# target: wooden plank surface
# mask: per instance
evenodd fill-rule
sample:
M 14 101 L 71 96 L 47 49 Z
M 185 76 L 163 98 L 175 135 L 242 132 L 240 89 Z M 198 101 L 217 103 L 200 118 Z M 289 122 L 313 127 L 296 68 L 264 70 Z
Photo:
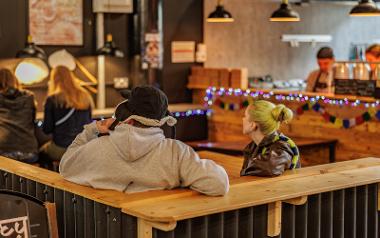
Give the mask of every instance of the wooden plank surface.
M 380 121 L 374 118 L 367 122 L 348 129 L 338 127 L 332 123 L 325 121 L 321 114 L 312 110 L 306 111 L 301 116 L 295 115 L 294 119 L 287 125 L 282 126 L 281 130 L 286 135 L 290 137 L 307 137 L 339 140 L 336 150 L 336 161 L 341 161 L 373 156 L 380 157 L 380 149 L 378 149 L 378 142 L 380 139 Z M 244 110 L 232 111 L 221 109 L 219 106 L 212 105 L 213 113 L 209 119 L 208 130 L 209 140 L 214 141 L 247 140 L 241 132 L 242 124 L 242 118 L 244 114 Z M 355 118 L 361 115 L 369 109 L 362 104 L 367 103 L 373 103 L 380 100 L 369 97 L 362 97 L 346 95 L 339 95 L 327 94 L 326 97 L 339 100 L 347 98 L 348 101 L 360 100 L 362 105 L 354 107 L 348 105 L 344 106 L 338 105 L 331 105 L 320 102 L 325 108 L 328 113 L 339 118 Z M 329 160 L 323 156 L 309 157 L 314 153 L 307 151 L 303 161 L 307 161 L 306 165 L 326 163 Z M 275 103 L 283 103 L 295 112 L 299 107 L 303 106 L 305 102 L 290 101 L 282 100 L 275 100 L 274 97 L 265 100 L 270 100 Z M 200 103 L 204 101 L 206 87 L 198 87 L 195 85 L 193 92 L 193 101 Z M 317 96 L 317 93 L 312 93 L 288 91 L 281 90 L 281 92 L 273 89 L 274 95 L 280 94 L 286 96 L 290 94 L 301 93 L 306 96 Z M 245 98 L 225 95 L 222 100 L 228 103 L 233 102 L 238 103 Z M 264 92 L 268 92 L 272 90 L 259 90 Z M 376 110 L 380 109 L 379 105 Z M 255 92 L 255 89 L 250 90 Z
M 138 205 L 131 205 L 125 204 L 122 210 L 123 212 L 149 220 L 165 222 L 175 221 L 233 210 L 290 199 L 296 197 L 332 191 L 369 184 L 380 182 L 380 166 L 371 167 L 310 176 L 294 179 L 272 182 L 267 181 L 259 183 L 252 183 L 232 185 L 228 194 L 223 197 L 209 197 L 200 195 L 175 199 L 170 199 L 157 202 L 146 203 Z
M 297 170 L 288 171 L 282 176 L 270 178 L 261 178 L 250 176 L 238 177 L 242 163 L 242 158 L 204 151 L 199 153 L 200 157 L 210 159 L 225 167 L 230 177 L 231 190 L 225 197 L 208 197 L 187 189 L 180 189 L 160 191 L 153 191 L 130 194 L 108 190 L 101 190 L 74 184 L 65 180 L 57 173 L 9 159 L 0 156 L 0 169 L 43 184 L 79 195 L 84 197 L 113 207 L 122 208 L 123 212 L 148 220 L 158 222 L 170 222 L 215 213 L 295 198 L 313 194 L 367 184 L 380 182 L 380 159 L 374 158 L 368 158 L 310 167 Z

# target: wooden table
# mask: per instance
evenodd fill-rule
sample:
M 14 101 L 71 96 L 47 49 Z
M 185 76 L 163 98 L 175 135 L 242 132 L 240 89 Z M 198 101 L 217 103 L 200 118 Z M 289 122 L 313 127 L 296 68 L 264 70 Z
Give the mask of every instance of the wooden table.
M 219 142 L 199 141 L 185 142 L 196 150 L 205 150 L 217 152 L 231 155 L 242 156 L 243 154 L 243 150 L 246 145 L 251 142 L 247 140 L 245 141 L 225 141 Z M 329 149 L 329 162 L 335 162 L 335 148 L 338 141 L 333 139 L 323 139 L 303 138 L 300 137 L 296 138 L 292 138 L 299 148 L 300 150 L 306 148 L 314 147 L 319 146 L 327 146 Z

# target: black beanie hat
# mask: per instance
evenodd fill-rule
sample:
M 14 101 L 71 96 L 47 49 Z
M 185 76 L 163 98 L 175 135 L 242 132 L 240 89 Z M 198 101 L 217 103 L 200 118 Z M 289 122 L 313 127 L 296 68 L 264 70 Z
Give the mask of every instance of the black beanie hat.
M 160 120 L 164 117 L 168 115 L 168 100 L 166 95 L 160 90 L 152 86 L 139 86 L 134 88 L 130 91 L 125 89 L 122 94 L 127 100 L 118 105 L 115 111 L 115 116 L 118 121 L 123 121 L 127 119 L 130 115 L 136 115 L 151 119 Z

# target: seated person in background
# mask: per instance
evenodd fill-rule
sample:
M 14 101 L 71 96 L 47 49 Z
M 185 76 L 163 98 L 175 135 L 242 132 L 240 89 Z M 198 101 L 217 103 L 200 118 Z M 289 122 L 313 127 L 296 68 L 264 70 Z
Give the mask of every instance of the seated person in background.
M 36 107 L 33 93 L 26 90 L 22 90 L 18 81 L 14 74 L 8 69 L 0 69 L 0 155 L 24 162 L 33 163 L 38 160 L 38 144 L 35 135 L 35 131 L 34 122 L 36 114 Z
M 307 78 L 307 82 L 306 91 L 311 92 L 334 93 L 334 83 L 333 66 L 335 62 L 333 51 L 330 47 L 322 47 L 317 54 L 317 58 L 319 69 L 311 72 Z
M 366 59 L 369 62 L 380 62 L 380 44 L 373 44 L 367 48 L 365 53 Z M 370 64 L 371 74 L 373 73 L 377 65 L 378 64 Z M 371 79 L 374 77 L 370 77 Z
M 205 194 L 214 196 L 227 194 L 229 187 L 229 181 L 225 169 L 209 160 L 200 159 L 193 149 L 180 141 L 172 139 L 166 139 L 160 127 L 165 124 L 172 126 L 176 123 L 175 119 L 168 114 L 168 101 L 166 95 L 158 89 L 148 86 L 133 88 L 128 100 L 120 104 L 125 107 L 125 114 L 113 131 L 108 130 L 111 124 L 115 125 L 115 119 L 109 119 L 92 123 L 86 126 L 83 132 L 77 136 L 64 155 L 60 163 L 60 172 L 63 177 L 71 182 L 102 189 L 111 189 L 126 192 L 137 192 L 150 190 L 171 189 L 178 187 L 187 187 Z M 98 137 L 99 133 L 104 134 L 109 132 L 109 135 Z
M 282 122 L 289 122 L 292 118 L 293 115 L 290 109 L 281 104 L 275 105 L 270 102 L 262 100 L 259 100 L 248 106 L 243 119 L 243 133 L 251 138 L 252 142 L 244 149 L 244 161 L 240 176 L 250 175 L 259 176 L 275 176 L 280 175 L 287 169 L 300 168 L 299 153 L 298 148 L 291 139 L 278 132 L 279 127 Z
M 66 149 L 80 132 L 82 132 L 84 126 L 92 121 L 91 110 L 93 103 L 91 96 L 86 90 L 79 85 L 79 81 L 69 69 L 63 66 L 58 66 L 51 71 L 51 75 L 49 83 L 49 87 L 48 96 L 45 103 L 43 129 L 44 133 L 48 134 L 52 133 L 53 139 L 41 147 L 41 157 L 56 160 L 60 160 Z

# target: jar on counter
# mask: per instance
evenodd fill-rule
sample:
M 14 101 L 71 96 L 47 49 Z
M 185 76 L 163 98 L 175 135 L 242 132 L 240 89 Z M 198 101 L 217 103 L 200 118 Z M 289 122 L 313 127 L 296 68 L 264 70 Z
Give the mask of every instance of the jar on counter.
M 337 79 L 351 79 L 350 74 L 350 68 L 348 63 L 337 63 L 334 68 L 334 78 Z
M 369 80 L 370 78 L 370 70 L 368 65 L 364 63 L 360 62 L 358 63 L 356 63 L 353 69 L 353 78 L 359 80 Z
M 380 80 L 380 64 L 376 64 L 376 66 L 372 72 L 371 75 L 371 79 L 374 80 Z

